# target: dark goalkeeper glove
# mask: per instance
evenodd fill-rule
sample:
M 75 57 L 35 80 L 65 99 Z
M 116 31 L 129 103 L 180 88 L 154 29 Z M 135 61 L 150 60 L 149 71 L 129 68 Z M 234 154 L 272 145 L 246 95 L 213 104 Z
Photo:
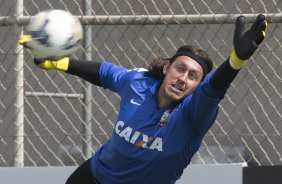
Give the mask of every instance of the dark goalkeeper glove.
M 267 25 L 267 23 L 265 19 L 265 15 L 259 14 L 256 18 L 255 22 L 252 25 L 250 29 L 245 32 L 244 29 L 245 29 L 246 17 L 242 16 L 239 16 L 236 20 L 236 21 L 233 40 L 234 47 L 231 52 L 230 64 L 232 68 L 236 69 L 240 69 L 241 68 L 246 64 L 246 60 L 250 58 L 258 47 L 259 44 L 264 40 L 265 36 L 265 32 Z
M 69 59 L 68 57 L 64 57 L 64 58 L 57 60 L 42 59 L 34 58 L 34 63 L 39 67 L 46 70 L 52 70 L 52 69 L 60 71 L 67 71 L 68 69 L 69 63 Z M 41 46 L 35 41 L 31 39 L 33 38 L 29 35 L 22 35 L 19 41 L 19 44 L 23 45 L 25 48 L 30 49 L 37 50 L 35 49 Z

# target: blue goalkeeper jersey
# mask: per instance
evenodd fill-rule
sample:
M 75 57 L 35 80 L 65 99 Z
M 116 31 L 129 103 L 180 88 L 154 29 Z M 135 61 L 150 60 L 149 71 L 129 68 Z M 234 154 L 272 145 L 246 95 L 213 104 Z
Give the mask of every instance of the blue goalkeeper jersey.
M 157 94 L 161 81 L 151 76 L 143 69 L 128 70 L 110 63 L 102 63 L 100 69 L 100 81 L 103 87 L 117 93 L 121 97 L 120 108 L 115 127 L 109 140 L 96 152 L 91 161 L 91 171 L 93 176 L 102 184 L 174 184 L 180 177 L 194 155 L 199 148 L 205 134 L 215 121 L 217 114 L 219 101 L 224 97 L 226 90 L 216 91 L 211 88 L 209 80 L 213 73 L 209 74 L 206 78 L 196 89 L 193 94 L 188 96 L 177 104 L 166 106 L 162 108 L 158 108 L 158 103 Z

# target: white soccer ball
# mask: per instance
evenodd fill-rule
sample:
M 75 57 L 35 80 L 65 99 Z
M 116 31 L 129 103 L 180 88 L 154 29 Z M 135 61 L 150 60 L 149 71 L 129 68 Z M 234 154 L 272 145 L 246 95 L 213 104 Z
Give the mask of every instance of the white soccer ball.
M 40 12 L 31 18 L 31 20 L 27 27 L 28 34 L 32 36 L 32 41 L 28 45 L 28 47 L 35 58 L 43 58 L 48 59 L 57 60 L 70 55 L 76 51 L 83 36 L 83 31 L 82 26 L 79 20 L 72 15 L 71 13 L 64 10 L 54 9 Z

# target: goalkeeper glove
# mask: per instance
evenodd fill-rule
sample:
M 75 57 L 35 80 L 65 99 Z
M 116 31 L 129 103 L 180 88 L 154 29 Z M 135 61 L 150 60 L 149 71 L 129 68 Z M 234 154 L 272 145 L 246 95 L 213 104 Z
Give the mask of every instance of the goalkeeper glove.
M 260 14 L 256 18 L 255 22 L 254 22 L 249 30 L 245 32 L 244 31 L 246 21 L 246 17 L 243 16 L 239 16 L 236 20 L 236 21 L 233 40 L 234 47 L 231 51 L 231 56 L 229 60 L 231 67 L 235 69 L 239 69 L 241 68 L 246 64 L 246 60 L 250 58 L 258 47 L 259 44 L 264 40 L 265 36 L 265 32 L 267 25 L 267 23 L 264 15 Z
M 69 63 L 69 59 L 68 57 L 64 57 L 64 58 L 57 60 L 42 59 L 34 58 L 34 63 L 39 67 L 46 70 L 52 70 L 52 69 L 60 71 L 67 71 L 68 69 Z M 25 48 L 30 49 L 35 49 L 40 46 L 36 41 L 32 40 L 32 39 L 31 35 L 22 35 L 19 41 L 19 44 L 23 45 Z

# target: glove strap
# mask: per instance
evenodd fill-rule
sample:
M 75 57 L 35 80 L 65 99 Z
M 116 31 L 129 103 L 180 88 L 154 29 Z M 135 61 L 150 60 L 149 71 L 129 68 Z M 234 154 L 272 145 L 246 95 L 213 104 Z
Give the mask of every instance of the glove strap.
M 232 48 L 231 52 L 231 56 L 229 60 L 230 65 L 233 69 L 238 70 L 242 68 L 246 63 L 246 60 L 242 60 L 237 56 L 234 48 Z

